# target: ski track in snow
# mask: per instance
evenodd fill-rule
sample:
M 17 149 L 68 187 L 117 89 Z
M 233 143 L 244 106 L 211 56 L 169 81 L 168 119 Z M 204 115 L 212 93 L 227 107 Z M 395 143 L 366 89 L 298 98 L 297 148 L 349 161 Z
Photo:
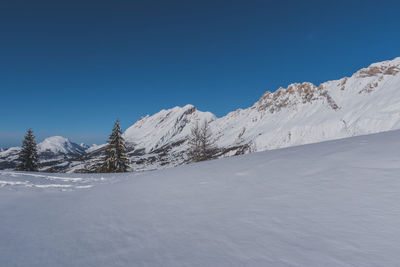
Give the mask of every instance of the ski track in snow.
M 65 190 L 66 189 L 87 189 L 92 187 L 97 184 L 115 181 L 115 179 L 109 178 L 107 182 L 105 177 L 100 176 L 96 177 L 85 175 L 82 175 L 86 177 L 78 177 L 60 176 L 50 175 L 42 173 L 21 172 L 7 171 L 0 171 L 0 187 L 12 187 L 19 186 L 17 187 L 38 188 L 57 188 Z

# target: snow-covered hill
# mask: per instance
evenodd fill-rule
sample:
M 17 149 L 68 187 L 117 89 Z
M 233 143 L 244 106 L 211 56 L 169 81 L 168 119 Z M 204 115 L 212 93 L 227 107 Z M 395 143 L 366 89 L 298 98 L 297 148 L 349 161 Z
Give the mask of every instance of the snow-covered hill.
M 400 152 L 400 131 L 390 132 L 275 150 L 155 171 L 123 174 L 63 174 L 27 173 L 0 171 L 0 266 L 78 266 L 325 266 L 398 266 L 400 259 Z
M 187 160 L 187 138 L 191 128 L 197 122 L 208 121 L 219 149 L 217 156 L 223 157 L 273 149 L 386 131 L 400 129 L 400 57 L 393 60 L 373 64 L 356 72 L 352 76 L 333 81 L 328 81 L 317 86 L 311 83 L 294 83 L 285 88 L 280 88 L 273 93 L 267 92 L 251 107 L 234 111 L 219 119 L 211 113 L 199 111 L 191 105 L 163 110 L 153 115 L 148 115 L 140 119 L 124 132 L 124 136 L 127 141 L 133 168 L 137 170 L 152 169 L 180 165 Z M 61 156 L 72 153 L 75 157 L 74 163 L 68 162 L 61 166 L 59 161 L 57 170 L 70 171 L 79 171 L 90 165 L 90 169 L 100 162 L 104 149 L 104 145 L 88 147 L 69 143 L 61 137 L 52 137 L 41 144 L 40 151 L 49 151 Z M 7 166 L 4 162 L 12 163 L 15 154 L 4 151 L 0 153 L 0 168 Z M 10 149 L 15 152 L 15 148 Z

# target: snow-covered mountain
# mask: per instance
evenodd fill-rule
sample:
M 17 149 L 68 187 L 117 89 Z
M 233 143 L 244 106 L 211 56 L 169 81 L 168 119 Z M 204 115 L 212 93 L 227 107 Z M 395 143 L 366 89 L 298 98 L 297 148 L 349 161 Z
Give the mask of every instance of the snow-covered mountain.
M 85 149 L 79 145 L 69 141 L 67 138 L 59 136 L 53 136 L 45 139 L 37 145 L 37 149 L 39 158 L 41 165 L 41 170 L 46 170 L 51 169 L 55 171 L 64 169 L 70 167 L 70 163 L 74 160 L 81 157 L 85 154 Z M 1 152 L 0 153 L 0 169 L 13 168 L 17 165 L 16 161 L 21 147 L 13 147 Z
M 163 110 L 152 116 L 147 115 L 146 117 L 141 118 L 133 125 L 126 130 L 123 135 L 126 141 L 138 148 L 143 148 L 146 153 L 148 153 L 167 145 L 171 145 L 181 143 L 190 133 L 191 129 L 195 124 L 196 121 L 212 121 L 216 119 L 215 115 L 209 112 L 203 112 L 199 111 L 192 105 L 187 105 L 183 107 L 176 107 L 167 110 Z
M 70 142 L 67 138 L 60 136 L 54 136 L 45 139 L 40 143 L 37 145 L 39 155 L 40 154 L 59 155 L 79 155 L 84 153 L 85 148 L 77 144 Z
M 138 156 L 133 158 L 135 162 L 150 164 L 158 168 L 160 161 L 169 162 L 175 165 L 184 162 L 187 148 L 187 137 L 191 128 L 196 121 L 209 121 L 217 145 L 220 149 L 220 157 L 317 142 L 391 130 L 400 129 L 400 58 L 373 64 L 354 73 L 351 77 L 346 77 L 339 80 L 325 82 L 317 86 L 311 83 L 294 83 L 285 88 L 280 88 L 273 93 L 267 92 L 252 106 L 246 109 L 240 109 L 219 118 L 208 112 L 201 112 L 191 105 L 164 110 L 151 116 L 147 116 L 139 120 L 125 131 L 124 138 L 133 145 Z M 148 161 L 142 160 L 150 155 L 152 160 Z
M 153 115 L 141 118 L 124 132 L 125 137 L 134 169 L 151 169 L 182 164 L 187 160 L 186 153 L 188 148 L 187 139 L 191 128 L 197 122 L 208 121 L 219 149 L 217 156 L 222 157 L 304 144 L 386 131 L 400 129 L 400 58 L 373 64 L 356 72 L 352 76 L 316 85 L 307 82 L 290 84 L 287 88 L 280 88 L 273 92 L 267 92 L 251 107 L 230 112 L 226 116 L 219 118 L 209 112 L 201 112 L 191 105 L 163 110 Z M 104 150 L 104 145 L 95 146 L 85 149 L 78 145 L 67 145 L 64 139 L 54 137 L 39 146 L 42 153 L 44 147 L 59 153 L 71 152 L 77 156 L 84 157 L 85 164 L 94 166 L 99 163 Z M 78 171 L 83 168 L 82 158 L 76 157 L 74 164 L 67 164 L 64 170 L 71 171 Z M 5 151 L 0 153 L 0 164 L 2 155 Z
M 280 88 L 273 93 L 267 92 L 250 108 L 234 111 L 210 124 L 219 138 L 217 143 L 222 147 L 228 147 L 234 145 L 248 145 L 253 151 L 257 151 L 310 143 L 359 135 L 386 131 L 400 128 L 400 57 L 393 60 L 374 64 L 367 68 L 361 69 L 349 77 L 323 83 L 318 86 L 311 83 L 291 84 L 286 89 Z

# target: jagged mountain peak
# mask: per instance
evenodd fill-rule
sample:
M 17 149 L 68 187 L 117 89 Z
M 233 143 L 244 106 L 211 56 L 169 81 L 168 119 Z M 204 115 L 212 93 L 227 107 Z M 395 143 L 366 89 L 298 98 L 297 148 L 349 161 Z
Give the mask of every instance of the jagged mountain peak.
M 268 91 L 251 107 L 260 111 L 267 111 L 270 113 L 274 113 L 278 112 L 284 108 L 290 107 L 294 107 L 300 104 L 306 104 L 318 100 L 327 102 L 332 109 L 336 110 L 340 108 L 326 90 L 322 84 L 318 87 L 312 83 L 308 82 L 301 83 L 295 83 L 291 84 L 286 88 L 279 87 L 279 89 L 272 93 Z
M 395 59 L 371 64 L 371 65 L 366 68 L 363 68 L 355 73 L 353 74 L 355 75 L 352 76 L 361 78 L 379 76 L 377 77 L 384 75 L 395 75 L 400 72 L 400 57 L 395 58 Z
M 337 81 L 328 81 L 317 86 L 310 82 L 296 83 L 291 84 L 286 88 L 281 87 L 277 90 L 273 92 L 267 91 L 252 107 L 260 111 L 269 111 L 271 114 L 277 112 L 286 107 L 293 107 L 299 104 L 305 104 L 313 102 L 315 100 L 321 100 L 329 104 L 329 107 L 336 111 L 341 108 L 336 102 L 334 97 L 336 89 L 344 90 L 348 87 L 352 88 L 358 88 L 363 85 L 361 89 L 356 92 L 359 93 L 369 93 L 375 90 L 384 79 L 384 76 L 392 76 L 397 75 L 400 71 L 400 57 L 397 58 L 372 64 L 366 68 L 363 68 L 353 74 L 350 78 L 348 76 Z M 330 85 L 335 82 L 339 82 L 334 90 Z M 354 81 L 348 81 L 351 77 Z M 346 85 L 350 82 L 350 86 Z

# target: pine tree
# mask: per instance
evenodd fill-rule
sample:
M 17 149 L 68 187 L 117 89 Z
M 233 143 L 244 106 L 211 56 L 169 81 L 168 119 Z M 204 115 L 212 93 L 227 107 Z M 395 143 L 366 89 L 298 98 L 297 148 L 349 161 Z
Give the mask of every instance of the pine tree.
M 36 143 L 34 137 L 32 129 L 28 129 L 27 133 L 23 141 L 22 145 L 21 150 L 18 155 L 18 160 L 20 163 L 17 168 L 17 170 L 30 171 L 37 171 L 38 161 L 38 157 Z
M 212 156 L 215 152 L 214 141 L 212 137 L 212 133 L 209 126 L 209 122 L 205 121 L 200 128 L 198 123 L 194 124 L 196 125 L 191 129 L 191 133 L 189 137 L 189 146 L 190 146 L 188 154 L 190 160 L 195 162 L 207 160 L 212 158 Z
M 101 168 L 102 172 L 112 173 L 119 172 L 126 172 L 130 170 L 129 163 L 130 163 L 126 153 L 126 149 L 125 142 L 122 136 L 122 132 L 121 128 L 119 124 L 119 120 L 117 120 L 114 126 L 105 150 L 105 158 Z

